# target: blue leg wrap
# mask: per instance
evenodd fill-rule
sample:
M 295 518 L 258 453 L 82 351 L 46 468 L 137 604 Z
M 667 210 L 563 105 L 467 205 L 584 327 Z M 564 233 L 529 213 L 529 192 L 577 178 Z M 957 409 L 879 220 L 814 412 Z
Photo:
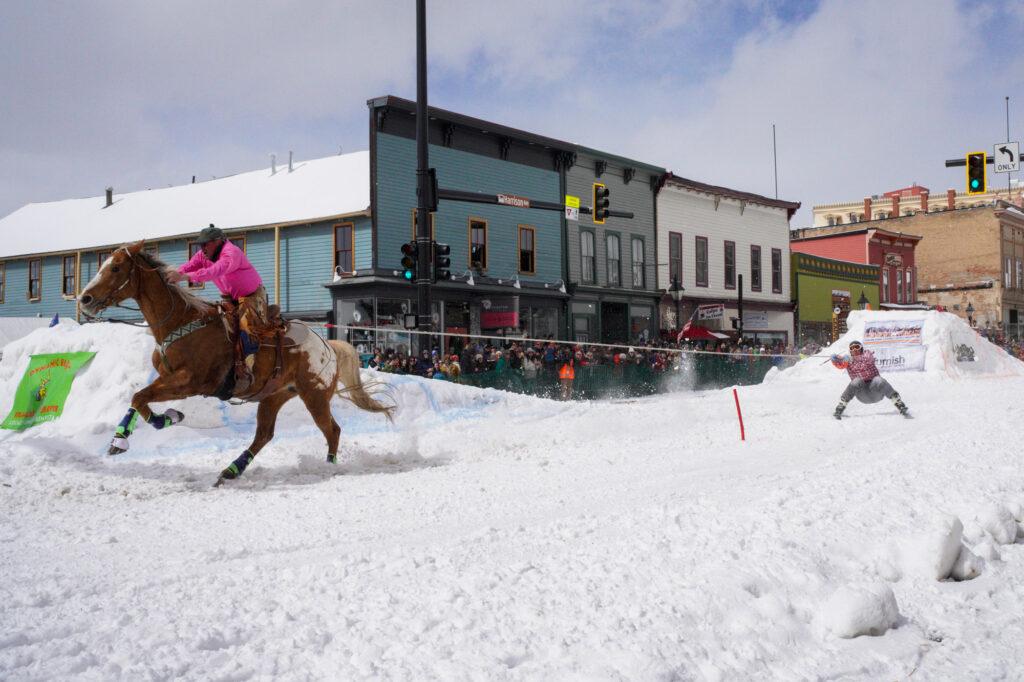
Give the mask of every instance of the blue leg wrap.
M 246 449 L 241 455 L 222 471 L 221 477 L 225 479 L 235 479 L 241 475 L 252 461 L 255 456 Z
M 137 422 L 138 414 L 134 408 L 129 408 L 126 414 L 117 427 L 115 432 L 117 436 L 128 437 L 134 430 Z
M 172 423 L 171 418 L 163 414 L 158 415 L 154 413 L 147 421 L 150 425 L 159 430 L 171 425 Z

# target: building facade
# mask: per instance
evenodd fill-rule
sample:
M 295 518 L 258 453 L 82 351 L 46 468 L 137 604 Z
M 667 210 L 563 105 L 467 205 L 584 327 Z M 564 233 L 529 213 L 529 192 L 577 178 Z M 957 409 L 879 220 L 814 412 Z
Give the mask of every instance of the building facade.
M 881 308 L 917 304 L 918 275 L 915 255 L 921 236 L 910 233 L 906 218 L 831 227 L 798 229 L 792 232 L 790 245 L 793 252 L 809 254 L 831 259 L 878 266 L 880 301 Z
M 1017 339 L 1024 337 L 1024 212 L 1018 207 L 1006 204 L 984 206 L 937 214 L 919 215 L 904 219 L 908 224 L 906 228 L 924 236 L 917 250 L 917 260 L 919 272 L 918 295 L 922 301 L 957 314 L 978 328 L 1002 333 Z
M 654 338 L 658 328 L 657 307 L 660 295 L 655 274 L 658 255 L 656 236 L 655 196 L 664 169 L 578 146 L 572 163 L 565 166 L 566 195 L 578 197 L 583 206 L 593 206 L 595 186 L 607 187 L 612 211 L 633 213 L 632 219 L 612 216 L 597 224 L 593 215 L 581 213 L 578 221 L 566 220 L 567 248 L 566 269 L 568 285 L 574 293 L 570 305 L 570 338 L 582 341 L 598 341 L 606 343 L 644 343 Z
M 1021 205 L 1024 200 L 1024 188 L 1017 180 L 1008 188 L 990 187 L 991 191 L 974 195 L 949 189 L 943 194 L 933 196 L 928 188 L 916 184 L 858 200 L 823 204 L 812 207 L 813 227 L 835 226 L 914 215 L 918 213 L 940 212 L 985 205 L 990 206 L 999 200 Z
M 743 325 L 744 336 L 757 341 L 791 341 L 794 332 L 789 253 L 789 220 L 800 204 L 710 185 L 667 174 L 657 196 L 658 234 L 658 288 L 666 292 L 661 301 L 663 330 L 677 331 L 699 305 L 721 304 L 721 314 L 703 324 L 717 330 L 732 330 L 731 318 L 739 318 L 740 281 L 742 277 Z
M 370 253 L 365 247 L 371 232 L 368 177 L 369 157 L 365 151 L 260 170 L 211 181 L 161 189 L 28 205 L 0 220 L 0 317 L 67 317 L 81 319 L 76 299 L 112 250 L 125 243 L 146 239 L 146 249 L 170 265 L 183 263 L 200 248 L 194 240 L 202 226 L 216 223 L 246 254 L 260 274 L 271 303 L 277 303 L 286 317 L 328 322 L 332 299 L 323 284 L 333 276 L 338 249 L 354 252 L 357 261 Z M 211 300 L 220 296 L 213 284 L 193 286 L 194 293 Z M 103 316 L 111 318 L 137 318 L 138 313 L 110 308 Z M 343 190 L 327 194 L 321 188 L 341 185 Z
M 879 309 L 879 266 L 824 258 L 804 253 L 791 253 L 792 295 L 796 310 L 796 342 L 801 346 L 809 342 L 826 345 L 846 331 L 846 319 L 850 310 L 871 308 L 875 310 Z

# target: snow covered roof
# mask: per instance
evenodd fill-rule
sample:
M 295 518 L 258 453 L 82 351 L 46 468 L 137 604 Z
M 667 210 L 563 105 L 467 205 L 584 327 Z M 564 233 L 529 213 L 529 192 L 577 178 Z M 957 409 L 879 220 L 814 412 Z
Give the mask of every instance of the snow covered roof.
M 290 173 L 286 164 L 278 164 L 276 174 L 268 168 L 200 183 L 114 195 L 112 204 L 107 208 L 105 196 L 26 205 L 0 220 L 0 258 L 22 255 L 113 245 L 144 238 L 153 239 L 192 234 L 211 223 L 225 229 L 260 226 L 349 215 L 368 210 L 370 205 L 369 152 L 363 151 L 294 163 Z

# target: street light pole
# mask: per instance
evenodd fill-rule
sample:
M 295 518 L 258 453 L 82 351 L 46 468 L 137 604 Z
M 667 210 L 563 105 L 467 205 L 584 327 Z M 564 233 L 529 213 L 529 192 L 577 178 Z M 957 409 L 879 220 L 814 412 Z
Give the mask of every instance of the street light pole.
M 417 83 L 416 123 L 417 164 L 416 177 L 417 206 L 416 233 L 417 255 L 417 277 L 416 282 L 418 299 L 417 316 L 417 330 L 432 332 L 431 275 L 432 256 L 431 248 L 429 200 L 427 84 L 426 19 L 426 0 L 416 0 L 416 61 Z M 418 333 L 414 345 L 418 351 L 430 347 L 430 337 Z

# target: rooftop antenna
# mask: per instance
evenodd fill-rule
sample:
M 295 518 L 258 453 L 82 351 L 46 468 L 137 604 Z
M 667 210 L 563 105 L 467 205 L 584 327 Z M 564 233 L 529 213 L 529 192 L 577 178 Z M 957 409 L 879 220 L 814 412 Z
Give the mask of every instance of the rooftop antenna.
M 343 147 L 339 145 L 338 154 L 339 156 L 342 155 L 343 151 Z
M 270 155 L 272 167 L 272 175 L 277 173 L 276 172 L 276 154 L 270 154 Z
M 293 153 L 290 149 L 289 154 L 288 167 L 288 171 L 290 174 L 293 170 Z

